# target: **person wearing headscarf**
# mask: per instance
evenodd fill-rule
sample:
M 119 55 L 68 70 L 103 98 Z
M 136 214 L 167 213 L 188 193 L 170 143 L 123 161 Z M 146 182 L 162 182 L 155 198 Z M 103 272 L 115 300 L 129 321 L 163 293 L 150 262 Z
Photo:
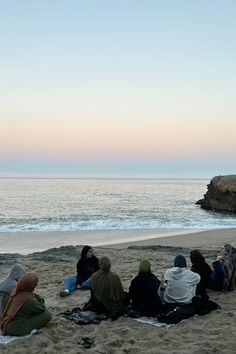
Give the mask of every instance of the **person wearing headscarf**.
M 50 322 L 52 315 L 46 310 L 44 300 L 40 296 L 35 294 L 34 290 L 38 283 L 38 275 L 32 272 L 27 272 L 20 278 L 15 289 L 13 290 L 11 294 L 8 302 L 1 319 L 0 326 L 3 335 L 7 335 L 20 336 L 25 335 L 29 333 L 34 329 L 39 329 L 45 326 Z
M 233 267 L 233 268 L 229 284 L 228 289 L 229 290 L 235 290 L 236 288 L 236 249 L 230 244 L 224 244 L 224 246 L 223 246 L 225 250 L 228 254 L 228 255 L 231 259 Z
M 110 313 L 115 306 L 122 306 L 124 299 L 124 292 L 122 284 L 119 276 L 111 271 L 111 263 L 108 257 L 103 256 L 99 261 L 99 270 L 92 275 L 91 288 L 91 297 L 92 301 L 99 305 L 100 309 L 104 309 L 104 312 Z
M 197 285 L 196 291 L 196 295 L 200 295 L 202 298 L 207 299 L 208 297 L 206 290 L 206 289 L 208 285 L 210 276 L 212 272 L 212 270 L 208 264 L 206 262 L 204 257 L 199 250 L 195 249 L 190 251 L 190 258 L 192 265 L 190 270 L 200 275 L 201 278 L 199 283 Z
M 84 246 L 81 252 L 81 256 L 78 262 L 77 263 L 77 275 L 75 276 L 70 276 L 65 279 L 64 286 L 64 291 L 60 293 L 60 296 L 63 297 L 68 295 L 73 291 L 80 288 L 85 289 L 90 289 L 91 287 L 91 275 L 99 269 L 98 260 L 98 258 L 93 254 L 93 250 L 91 246 L 85 245 L 87 246 Z
M 4 311 L 12 291 L 16 286 L 17 282 L 26 271 L 23 265 L 16 263 L 11 269 L 7 277 L 0 281 L 0 319 Z
M 196 287 L 200 280 L 200 275 L 186 268 L 186 260 L 183 255 L 179 255 L 175 257 L 174 263 L 174 267 L 165 271 L 164 278 L 165 283 L 166 281 L 166 287 L 164 293 L 164 299 L 165 303 L 176 304 L 184 305 L 192 302 L 192 298 L 196 295 Z
M 213 271 L 209 281 L 208 288 L 213 290 L 220 291 L 226 291 L 231 290 L 236 287 L 235 270 L 235 254 L 236 250 L 229 244 L 226 244 L 222 246 L 219 256 L 218 254 L 217 260 L 212 263 Z
M 77 264 L 77 278 L 76 282 L 77 288 L 81 287 L 85 287 L 90 288 L 91 286 L 91 275 L 99 269 L 99 262 L 97 257 L 93 254 L 93 250 L 92 247 L 88 246 L 84 246 L 81 253 L 81 257 Z M 84 283 L 86 282 L 87 284 Z
M 139 265 L 138 275 L 132 280 L 129 289 L 129 295 L 132 305 L 133 309 L 139 312 L 143 315 L 148 316 L 157 316 L 161 309 L 161 303 L 160 299 L 158 295 L 158 290 L 160 283 L 158 279 L 151 271 L 151 263 L 147 260 L 142 260 Z

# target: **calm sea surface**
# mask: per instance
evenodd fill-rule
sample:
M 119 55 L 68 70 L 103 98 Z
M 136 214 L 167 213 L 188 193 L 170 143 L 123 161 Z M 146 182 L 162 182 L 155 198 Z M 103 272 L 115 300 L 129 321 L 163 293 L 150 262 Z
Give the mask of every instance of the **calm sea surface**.
M 221 214 L 204 210 L 194 204 L 198 199 L 202 198 L 207 189 L 208 180 L 171 180 L 149 179 L 0 179 L 0 232 L 51 231 L 101 230 L 108 229 L 155 229 L 159 228 L 170 229 L 176 228 L 197 229 L 206 229 L 236 227 L 236 216 L 229 214 Z

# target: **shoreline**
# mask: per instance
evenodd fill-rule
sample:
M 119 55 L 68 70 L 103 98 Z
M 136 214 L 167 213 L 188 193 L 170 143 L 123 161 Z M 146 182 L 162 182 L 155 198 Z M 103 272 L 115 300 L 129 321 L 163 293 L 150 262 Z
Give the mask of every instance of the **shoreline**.
M 89 244 L 93 247 L 98 247 L 120 249 L 124 249 L 132 245 L 142 246 L 151 245 L 191 247 L 193 248 L 218 247 L 224 243 L 229 243 L 236 244 L 236 228 L 230 228 L 228 229 L 200 230 L 186 229 L 149 229 L 127 230 L 101 230 L 91 231 L 53 232 L 9 233 L 0 233 L 0 254 L 9 253 L 16 253 L 26 255 L 35 252 L 42 252 L 52 248 L 56 248 L 64 246 L 73 246 Z

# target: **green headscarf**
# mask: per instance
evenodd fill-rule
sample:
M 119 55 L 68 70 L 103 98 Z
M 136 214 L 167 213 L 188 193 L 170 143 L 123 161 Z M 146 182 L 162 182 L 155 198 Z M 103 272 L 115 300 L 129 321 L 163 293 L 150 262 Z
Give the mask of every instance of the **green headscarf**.
M 151 265 L 149 261 L 147 260 L 142 260 L 139 265 L 139 273 L 147 272 L 151 272 Z

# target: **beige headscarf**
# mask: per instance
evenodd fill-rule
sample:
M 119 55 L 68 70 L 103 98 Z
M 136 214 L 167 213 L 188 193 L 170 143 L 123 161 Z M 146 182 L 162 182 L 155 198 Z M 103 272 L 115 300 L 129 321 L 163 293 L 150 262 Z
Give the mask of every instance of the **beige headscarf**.
M 114 305 L 122 305 L 124 296 L 124 291 L 119 276 L 110 271 L 111 265 L 110 261 L 108 257 L 101 257 L 99 264 L 99 270 L 95 273 L 92 276 L 91 288 L 94 294 L 96 299 L 109 311 L 111 311 Z
M 38 277 L 36 273 L 31 272 L 27 272 L 20 278 L 15 289 L 12 292 L 7 305 L 1 319 L 1 325 L 0 327 L 4 335 L 6 334 L 7 323 L 14 318 L 16 314 L 19 310 L 24 304 L 30 296 L 37 285 L 38 283 Z

